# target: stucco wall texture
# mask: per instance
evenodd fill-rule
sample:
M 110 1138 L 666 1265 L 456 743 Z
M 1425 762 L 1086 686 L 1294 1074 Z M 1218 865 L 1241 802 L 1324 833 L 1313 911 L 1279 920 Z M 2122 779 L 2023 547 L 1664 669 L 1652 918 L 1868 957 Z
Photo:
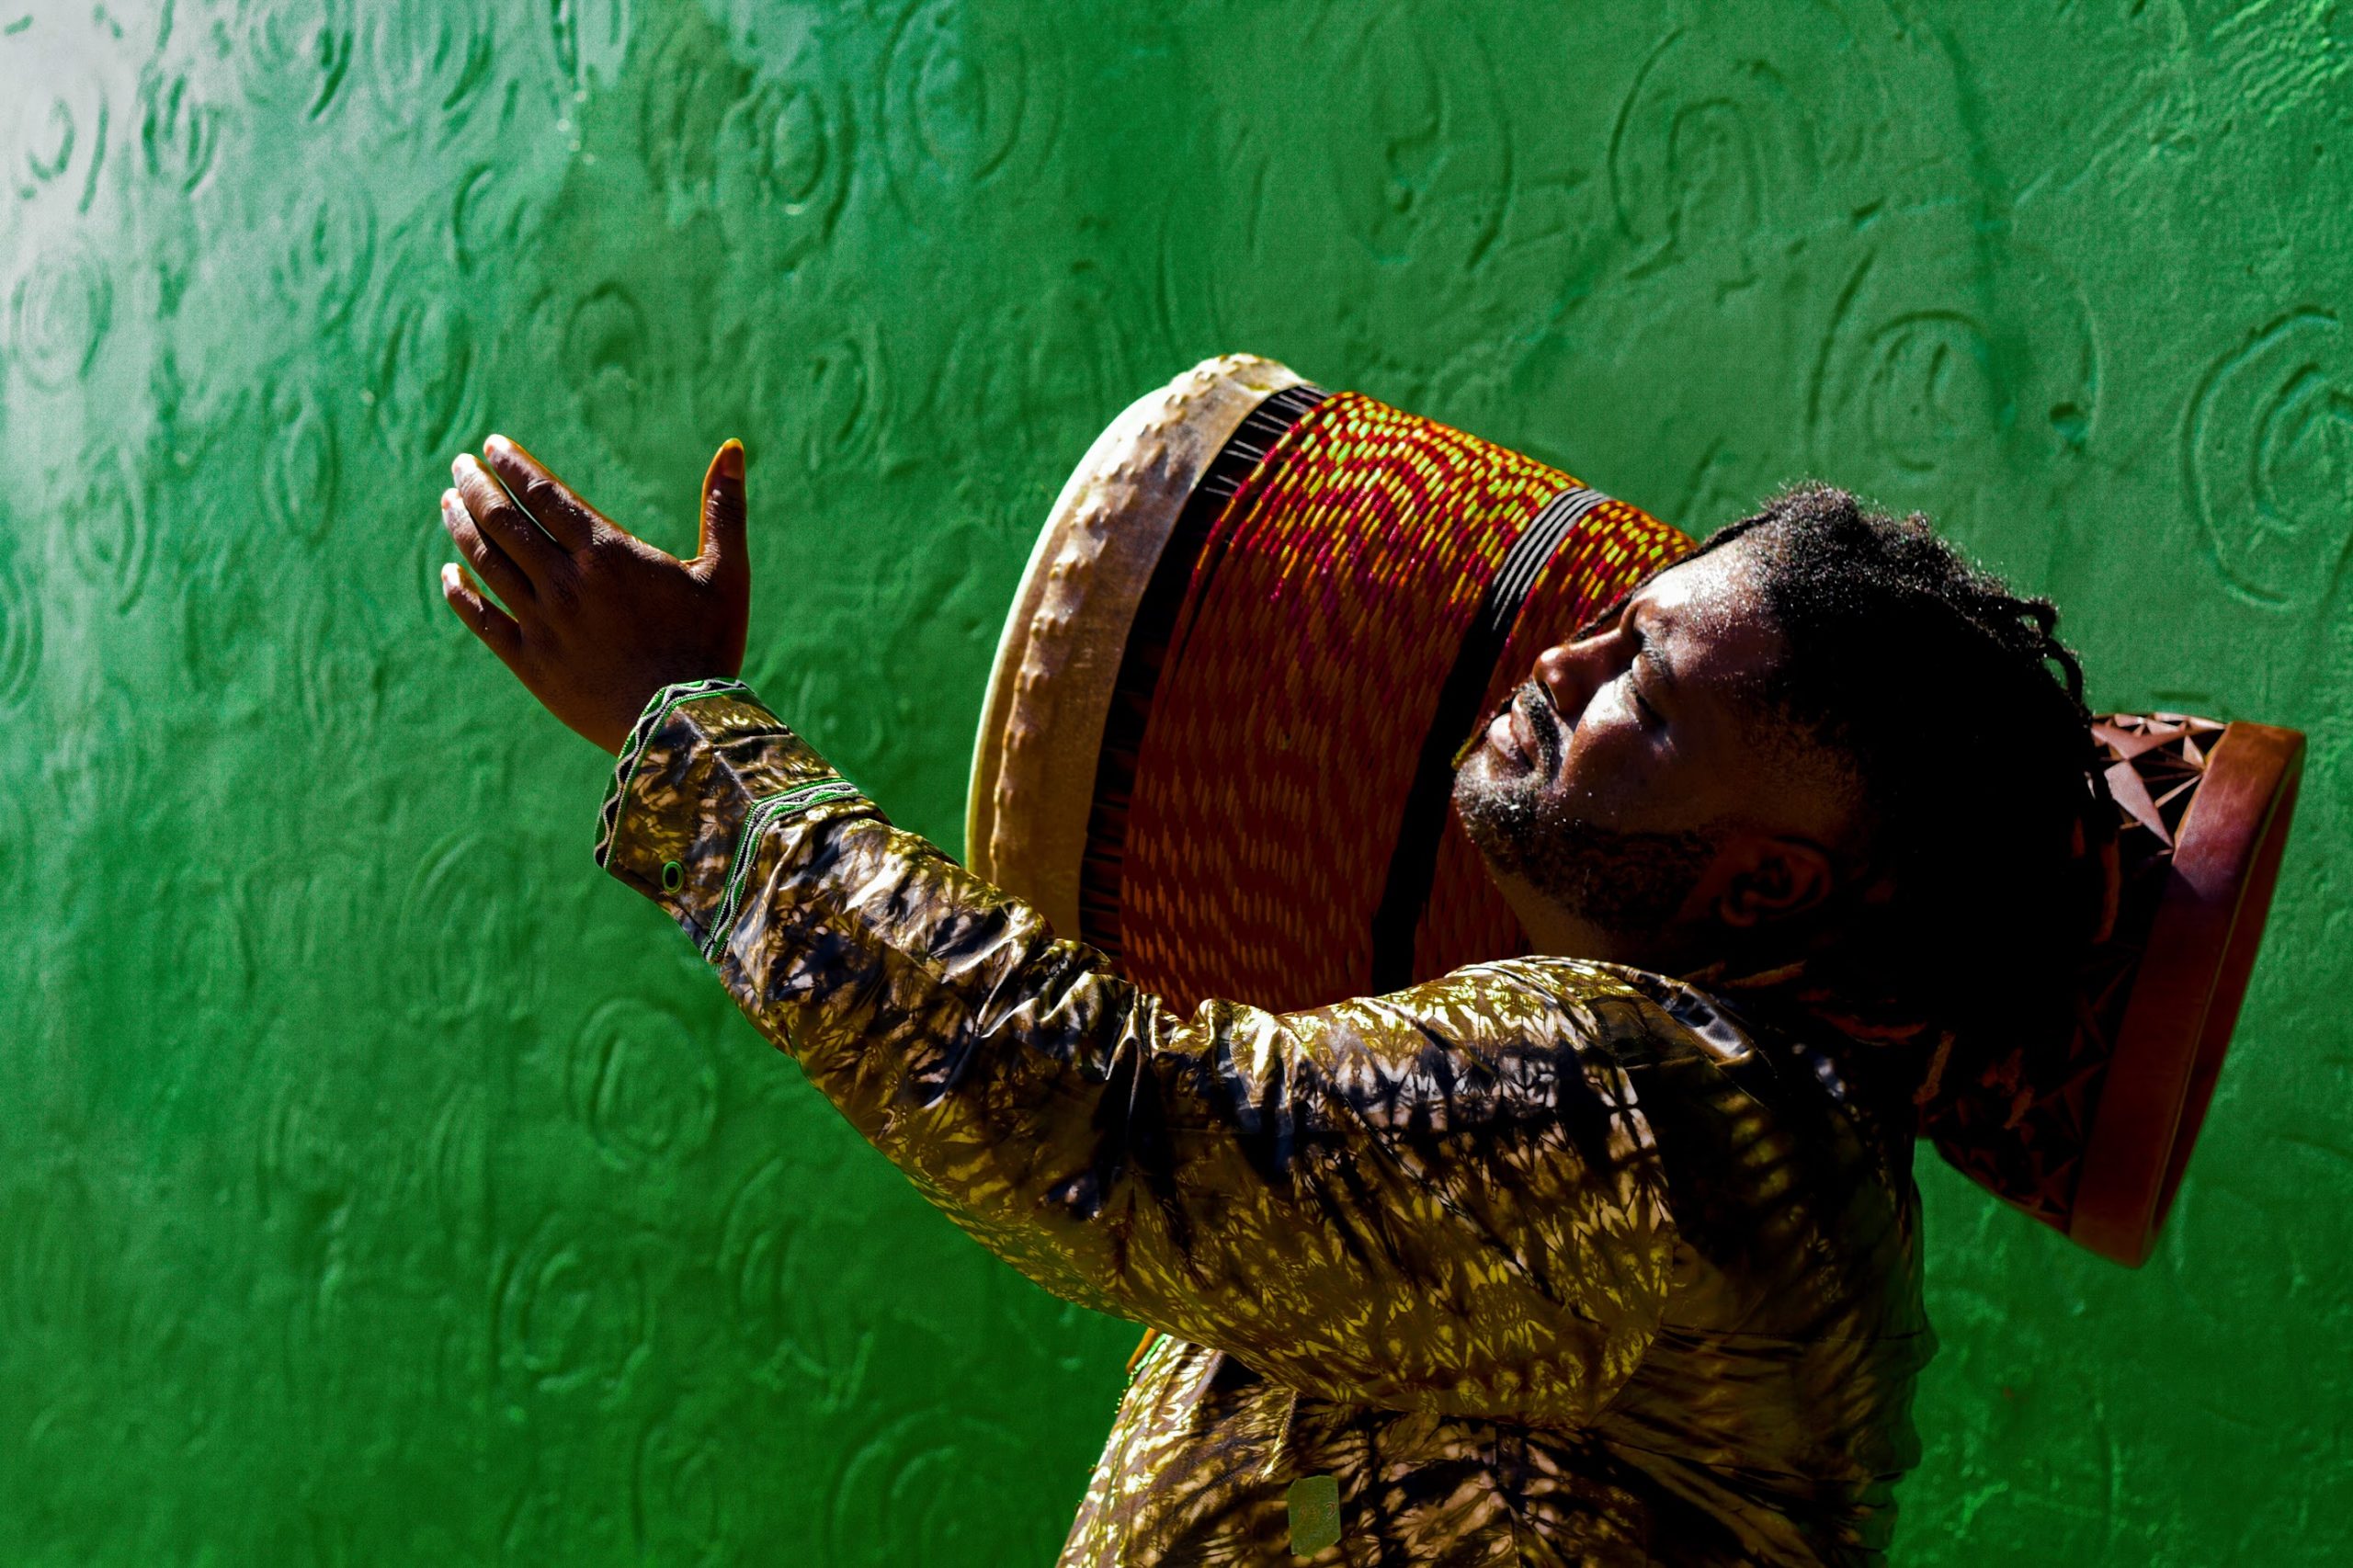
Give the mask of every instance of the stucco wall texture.
M 988 654 L 1025 553 L 1061 477 L 1124 401 L 1207 353 L 1246 347 L 1530 450 L 1699 532 L 1805 472 L 1930 512 L 1977 553 L 2062 602 L 2102 701 L 2256 717 L 2309 730 L 2315 750 L 2271 938 L 2200 1154 L 2155 1260 L 2128 1274 L 2002 1210 L 1924 1157 L 1938 1328 L 1897 1555 L 1905 1564 L 2321 1564 L 2353 1559 L 2353 1046 L 2346 1022 L 2353 486 L 2353 6 L 2303 0 L 1544 5 L 561 0 L 0 0 L 0 1560 L 11 1563 L 766 1562 L 945 1568 L 1049 1562 L 1109 1417 L 1133 1328 L 1062 1307 L 993 1262 L 924 1206 L 737 1017 L 682 937 L 588 863 L 602 760 L 533 706 L 438 603 L 436 498 L 459 445 L 511 432 L 659 542 L 691 549 L 693 486 L 721 437 L 749 441 L 759 589 L 749 675 L 900 820 L 952 846 Z

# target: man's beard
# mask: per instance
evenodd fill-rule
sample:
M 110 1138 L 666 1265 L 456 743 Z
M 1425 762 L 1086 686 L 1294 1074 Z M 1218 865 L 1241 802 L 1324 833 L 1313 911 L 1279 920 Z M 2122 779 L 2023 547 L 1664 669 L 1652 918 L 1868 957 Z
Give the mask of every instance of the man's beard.
M 1618 937 L 1637 939 L 1659 937 L 1674 924 L 1715 852 L 1714 836 L 1700 831 L 1653 832 L 1615 829 L 1573 815 L 1543 797 L 1543 788 L 1558 771 L 1565 734 L 1546 734 L 1543 727 L 1560 723 L 1545 692 L 1536 724 L 1540 756 L 1529 774 L 1501 779 L 1465 768 L 1457 773 L 1452 800 L 1468 835 L 1496 872 L 1513 876 L 1578 920 Z

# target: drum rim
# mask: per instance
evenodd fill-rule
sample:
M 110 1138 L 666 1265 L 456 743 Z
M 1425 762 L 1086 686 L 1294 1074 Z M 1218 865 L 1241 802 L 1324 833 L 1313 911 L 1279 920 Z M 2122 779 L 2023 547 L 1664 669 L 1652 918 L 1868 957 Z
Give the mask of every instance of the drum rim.
M 1130 631 L 1163 551 L 1189 496 L 1234 431 L 1266 398 L 1305 381 L 1281 362 L 1246 353 L 1206 358 L 1132 403 L 1099 434 L 1066 480 L 1031 550 L 993 658 L 969 778 L 965 825 L 966 862 L 976 874 L 1031 902 L 1062 936 L 1078 935 L 1079 880 L 1097 758 Z

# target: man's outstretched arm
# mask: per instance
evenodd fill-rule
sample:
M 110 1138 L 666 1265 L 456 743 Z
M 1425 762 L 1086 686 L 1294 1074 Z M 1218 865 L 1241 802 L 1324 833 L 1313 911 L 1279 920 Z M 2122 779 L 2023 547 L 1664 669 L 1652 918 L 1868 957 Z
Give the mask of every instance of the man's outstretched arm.
M 1287 1016 L 1217 1002 L 1182 1017 L 1116 975 L 1095 950 L 1055 937 L 1033 909 L 977 880 L 921 838 L 898 830 L 724 669 L 651 693 L 627 733 L 599 830 L 598 860 L 663 906 L 701 948 L 754 1024 L 793 1056 L 847 1118 L 962 1227 L 1052 1291 L 1229 1352 L 1302 1390 L 1396 1405 L 1581 1422 L 1613 1393 L 1650 1340 L 1670 1280 L 1672 1238 L 1650 1136 L 1611 1043 L 1667 1026 L 1654 1006 L 1604 971 L 1552 962 L 1478 969 L 1396 995 Z M 599 588 L 591 566 L 567 597 L 591 601 Z M 603 717 L 574 728 L 610 734 Z

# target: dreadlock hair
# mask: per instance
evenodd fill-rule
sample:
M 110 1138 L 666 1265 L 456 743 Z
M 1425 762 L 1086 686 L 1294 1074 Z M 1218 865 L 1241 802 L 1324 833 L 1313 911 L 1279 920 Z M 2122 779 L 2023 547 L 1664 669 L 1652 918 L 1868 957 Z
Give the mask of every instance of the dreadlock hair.
M 1896 1007 L 1980 1045 L 2016 1044 L 2021 1030 L 2064 1027 L 2076 972 L 2100 921 L 2105 891 L 2097 850 L 2114 835 L 2114 812 L 2098 775 L 2078 658 L 2056 635 L 2057 609 L 2045 598 L 2020 597 L 1937 535 L 1922 514 L 1894 518 L 1829 485 L 1808 482 L 1771 498 L 1761 512 L 1720 528 L 1701 551 L 1745 543 L 1755 560 L 1764 606 L 1784 642 L 1785 656 L 1765 689 L 1766 711 L 1843 765 L 1856 790 L 1865 861 L 1843 903 L 1827 913 L 1836 936 L 1807 960 L 1811 980 L 1872 1007 Z

